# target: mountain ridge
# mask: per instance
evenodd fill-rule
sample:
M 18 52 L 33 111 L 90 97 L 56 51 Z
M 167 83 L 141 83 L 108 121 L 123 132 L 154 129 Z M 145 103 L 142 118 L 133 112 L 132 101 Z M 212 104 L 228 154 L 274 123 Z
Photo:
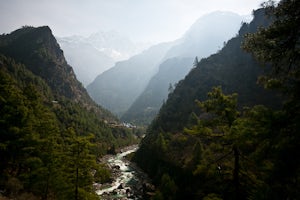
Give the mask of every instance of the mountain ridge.
M 136 124 L 147 125 L 151 122 L 154 117 L 158 112 L 161 106 L 167 99 L 169 93 L 173 92 L 173 90 L 176 86 L 177 82 L 185 76 L 191 69 L 193 65 L 192 60 L 194 58 L 180 57 L 174 57 L 167 60 L 161 63 L 159 67 L 159 71 L 151 78 L 146 88 L 140 95 L 133 103 L 123 116 L 122 114 L 121 120 L 129 122 Z
M 26 26 L 21 29 L 16 30 L 9 34 L 0 36 L 0 53 L 13 58 L 17 61 L 25 64 L 28 68 L 31 71 L 36 75 L 42 77 L 52 89 L 55 95 L 64 95 L 65 97 L 70 98 L 90 109 L 92 108 L 97 109 L 100 115 L 107 115 L 109 112 L 95 104 L 93 100 L 89 96 L 87 92 L 80 82 L 78 81 L 72 67 L 67 62 L 64 57 L 63 51 L 60 48 L 50 28 L 47 26 L 37 28 Z M 111 118 L 114 118 L 111 114 Z
M 133 56 L 139 53 L 143 50 L 148 46 L 148 44 L 138 43 L 131 41 L 128 37 L 124 36 L 119 33 L 115 31 L 100 31 L 90 35 L 86 37 L 77 35 L 64 37 L 56 37 L 59 43 L 64 51 L 67 61 L 72 65 L 77 76 L 79 80 L 83 83 L 85 87 L 93 81 L 96 77 L 98 75 L 110 68 L 113 67 L 116 62 L 128 59 Z

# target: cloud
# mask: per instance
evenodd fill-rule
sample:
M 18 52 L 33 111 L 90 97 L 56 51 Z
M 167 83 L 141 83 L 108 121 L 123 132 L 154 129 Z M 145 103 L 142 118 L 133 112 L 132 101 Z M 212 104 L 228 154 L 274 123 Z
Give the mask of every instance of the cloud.
M 6 19 L 0 21 L 0 33 L 8 33 L 24 25 L 31 25 L 36 26 L 49 25 L 53 31 L 55 35 L 64 36 L 77 34 L 82 35 L 88 35 L 99 30 L 116 30 L 131 37 L 133 40 L 142 40 L 163 41 L 176 39 L 182 34 L 200 17 L 204 14 L 217 10 L 221 10 L 232 11 L 241 14 L 250 14 L 252 10 L 259 7 L 261 0 L 212 0 L 208 1 L 200 0 L 113 0 L 50 0 L 10 0 L 8 1 L 0 0 L 0 15 L 1 19 Z

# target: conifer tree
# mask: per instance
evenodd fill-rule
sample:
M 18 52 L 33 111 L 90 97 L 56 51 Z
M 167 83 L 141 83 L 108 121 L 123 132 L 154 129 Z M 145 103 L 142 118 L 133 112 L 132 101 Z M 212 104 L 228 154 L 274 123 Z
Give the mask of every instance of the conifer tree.
M 240 150 L 236 140 L 231 137 L 231 129 L 234 122 L 237 118 L 239 113 L 237 110 L 237 94 L 227 95 L 223 94 L 221 87 L 215 87 L 208 94 L 208 100 L 202 102 L 198 101 L 198 105 L 207 113 L 206 119 L 199 119 L 198 125 L 191 129 L 190 130 L 186 129 L 186 132 L 193 134 L 198 135 L 206 147 L 206 151 L 202 154 L 203 159 L 195 173 L 209 173 L 214 174 L 213 170 L 208 168 L 213 167 L 219 171 L 224 168 L 224 170 L 232 168 L 232 173 L 231 178 L 233 183 L 235 196 L 232 198 L 237 199 L 242 199 L 240 188 Z M 233 156 L 233 161 L 231 161 L 230 156 Z
M 268 88 L 275 88 L 282 91 L 285 101 L 283 108 L 283 112 L 278 129 L 272 130 L 277 134 L 272 137 L 276 142 L 272 145 L 274 157 L 273 159 L 274 165 L 268 179 L 264 180 L 270 184 L 268 198 L 281 199 L 297 199 L 300 195 L 299 173 L 300 169 L 300 156 L 298 147 L 300 143 L 300 52 L 300 0 L 282 0 L 277 4 L 271 0 L 267 2 L 263 5 L 274 22 L 268 27 L 260 30 L 259 32 L 247 35 L 244 45 L 244 49 L 253 54 L 259 61 L 265 65 L 271 65 L 272 73 L 260 78 L 261 82 Z

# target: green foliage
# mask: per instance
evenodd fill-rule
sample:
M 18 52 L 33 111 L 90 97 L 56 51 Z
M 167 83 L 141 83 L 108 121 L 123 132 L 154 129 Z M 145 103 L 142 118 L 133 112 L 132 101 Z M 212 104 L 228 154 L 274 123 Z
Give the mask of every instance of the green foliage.
M 92 186 L 91 184 L 93 180 L 93 176 L 91 172 L 92 169 L 96 169 L 96 161 L 95 156 L 91 153 L 91 149 L 93 145 L 91 142 L 94 136 L 92 135 L 86 136 L 82 136 L 76 135 L 75 130 L 69 127 L 65 135 L 65 144 L 64 148 L 66 153 L 62 155 L 65 162 L 63 166 L 64 170 L 69 173 L 65 180 L 69 186 L 65 190 L 65 192 L 70 194 L 69 198 L 74 199 L 79 199 L 80 193 L 87 192 L 92 192 Z
M 156 198 L 153 199 L 160 199 L 162 195 L 164 197 L 161 199 L 172 200 L 170 199 L 175 199 L 176 195 L 176 193 L 178 189 L 174 181 L 168 174 L 163 174 L 163 175 L 160 182 L 159 191 L 156 195 Z
M 167 150 L 167 144 L 165 140 L 163 135 L 161 134 L 163 133 L 160 133 L 155 143 L 156 148 L 158 153 L 165 153 Z
M 6 147 L 1 149 L 1 155 L 3 155 L 3 161 L 1 164 L 1 173 L 4 175 L 0 181 L 5 181 L 5 179 L 19 179 L 26 190 L 31 191 L 41 196 L 46 197 L 52 176 L 51 172 L 56 170 L 58 166 L 54 160 L 59 150 L 58 146 L 59 132 L 58 123 L 54 114 L 48 108 L 43 105 L 42 95 L 34 85 L 30 83 L 34 76 L 27 72 L 21 75 L 30 75 L 22 78 L 27 78 L 27 86 L 23 86 L 19 84 L 11 77 L 7 71 L 6 64 L 10 64 L 10 60 L 2 56 L 2 60 L 5 64 L 1 66 L 1 104 L 1 121 L 3 128 L 1 134 L 1 146 Z M 13 67 L 18 68 L 22 70 L 22 66 L 19 66 L 12 63 Z M 11 195 L 17 195 L 13 193 Z
M 284 114 L 282 111 L 274 111 L 261 105 L 251 108 L 246 108 L 241 112 L 236 111 L 236 94 L 230 95 L 224 95 L 220 88 L 214 88 L 212 92 L 208 93 L 209 99 L 202 102 L 198 102 L 198 106 L 212 114 L 202 114 L 198 120 L 198 123 L 190 129 L 184 131 L 199 139 L 193 152 L 194 158 L 191 163 L 197 166 L 193 173 L 206 182 L 206 187 L 202 187 L 200 190 L 207 198 L 212 191 L 220 197 L 227 199 L 240 199 L 257 198 L 261 195 L 265 197 L 269 195 L 270 186 L 267 180 L 272 171 L 277 161 L 273 156 L 276 155 L 275 150 L 283 139 L 278 134 L 278 130 L 282 129 Z
M 239 174 L 240 172 L 240 164 L 239 159 L 240 151 L 237 144 L 237 139 L 231 136 L 231 129 L 239 113 L 237 110 L 237 94 L 228 95 L 224 95 L 220 87 L 212 88 L 212 91 L 208 93 L 208 100 L 201 102 L 198 101 L 198 106 L 205 110 L 205 112 L 213 114 L 203 119 L 199 119 L 200 122 L 191 130 L 186 132 L 190 132 L 199 136 L 201 142 L 204 147 L 204 150 L 202 154 L 197 156 L 201 159 L 198 161 L 199 165 L 194 173 L 206 177 L 206 179 L 215 179 L 214 182 L 222 182 L 221 178 L 234 183 L 230 190 L 233 190 L 235 194 L 235 199 L 240 199 L 241 197 Z M 197 133 L 198 129 L 201 131 Z
M 299 71 L 300 61 L 300 51 L 299 47 L 300 36 L 299 32 L 300 14 L 299 10 L 300 6 L 300 2 L 293 0 L 283 0 L 276 5 L 271 1 L 265 5 L 268 12 L 275 19 L 271 26 L 256 33 L 247 35 L 244 47 L 247 51 L 251 52 L 255 57 L 263 63 L 271 64 L 272 69 L 271 73 L 263 77 L 262 80 L 265 87 L 277 88 L 282 91 L 286 98 L 282 112 L 280 124 L 281 126 L 273 130 L 276 133 L 273 137 L 274 143 L 270 145 L 274 153 L 273 164 L 270 170 L 269 179 L 265 181 L 270 184 L 260 188 L 261 193 L 266 187 L 268 192 L 263 193 L 265 197 L 272 198 L 298 198 L 300 185 L 294 182 L 299 179 L 300 162 L 297 147 L 300 141 L 299 132 L 299 119 L 300 101 L 299 97 L 300 89 L 300 75 Z
M 111 173 L 109 168 L 108 170 L 108 167 L 104 165 L 98 165 L 96 168 L 96 172 L 94 176 L 95 177 L 95 181 L 99 183 L 105 183 L 109 182 L 111 178 Z
M 220 117 L 220 120 L 224 123 L 230 127 L 233 123 L 237 117 L 239 113 L 237 110 L 237 95 L 236 93 L 231 95 L 223 95 L 221 87 L 214 87 L 211 92 L 208 92 L 208 100 L 202 103 L 198 101 L 198 105 L 203 108 L 204 108 L 206 112 L 212 113 Z
M 259 32 L 247 35 L 244 45 L 245 49 L 250 52 L 260 61 L 264 63 L 272 63 L 272 73 L 264 78 L 262 80 L 266 87 L 280 87 L 285 90 L 291 95 L 295 93 L 295 87 L 299 82 L 299 63 L 300 65 L 299 57 L 300 53 L 299 40 L 299 28 L 298 24 L 300 23 L 299 14 L 300 16 L 299 9 L 300 5 L 299 1 L 292 0 L 282 1 L 276 7 L 275 2 L 269 1 L 265 6 L 269 15 L 274 18 L 274 22 L 267 28 L 260 29 Z

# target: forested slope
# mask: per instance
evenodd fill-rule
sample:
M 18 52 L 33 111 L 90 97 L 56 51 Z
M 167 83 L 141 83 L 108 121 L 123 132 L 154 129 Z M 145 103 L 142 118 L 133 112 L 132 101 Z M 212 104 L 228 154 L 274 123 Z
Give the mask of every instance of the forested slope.
M 123 146 L 135 142 L 132 131 L 122 128 L 112 128 L 106 123 L 116 121 L 115 117 L 110 113 L 94 103 L 87 94 L 85 90 L 77 80 L 71 67 L 67 64 L 61 51 L 48 27 L 25 27 L 9 34 L 0 36 L 0 103 L 1 107 L 0 114 L 0 152 L 1 156 L 0 171 L 0 189 L 6 195 L 12 198 L 27 199 L 90 199 L 97 198 L 94 194 L 92 186 L 93 181 L 103 182 L 109 178 L 107 171 L 96 163 L 96 159 L 114 147 Z M 91 174 L 94 169 L 97 175 Z
M 197 66 L 177 86 L 161 109 L 157 117 L 152 123 L 148 129 L 146 137 L 142 141 L 141 146 L 135 157 L 136 162 L 153 177 L 158 187 L 155 198 L 161 199 L 299 199 L 299 155 L 297 148 L 299 141 L 299 94 L 299 62 L 299 25 L 299 1 L 281 1 L 278 7 L 270 2 L 266 4 L 266 8 L 254 11 L 254 20 L 249 24 L 243 24 L 237 36 L 229 41 L 220 52 L 200 61 Z M 242 47 L 256 56 L 260 63 L 242 49 Z M 268 11 L 268 17 L 264 11 Z
M 239 107 L 256 105 L 257 104 L 262 104 L 271 106 L 279 103 L 273 95 L 269 92 L 264 90 L 263 86 L 257 84 L 258 76 L 269 70 L 268 68 L 262 68 L 260 64 L 249 54 L 242 50 L 241 46 L 244 39 L 244 34 L 257 31 L 259 27 L 265 26 L 270 22 L 263 13 L 263 10 L 257 10 L 253 20 L 250 24 L 243 24 L 237 36 L 228 41 L 226 45 L 219 52 L 201 60 L 198 64 L 185 78 L 185 79 L 178 83 L 173 93 L 169 95 L 169 97 L 165 105 L 163 105 L 157 118 L 152 124 L 153 128 L 155 129 L 159 127 L 165 131 L 182 130 L 188 123 L 190 113 L 197 111 L 197 106 L 194 100 L 202 100 L 206 99 L 208 93 L 212 87 L 221 85 L 224 92 L 227 93 L 238 93 Z

